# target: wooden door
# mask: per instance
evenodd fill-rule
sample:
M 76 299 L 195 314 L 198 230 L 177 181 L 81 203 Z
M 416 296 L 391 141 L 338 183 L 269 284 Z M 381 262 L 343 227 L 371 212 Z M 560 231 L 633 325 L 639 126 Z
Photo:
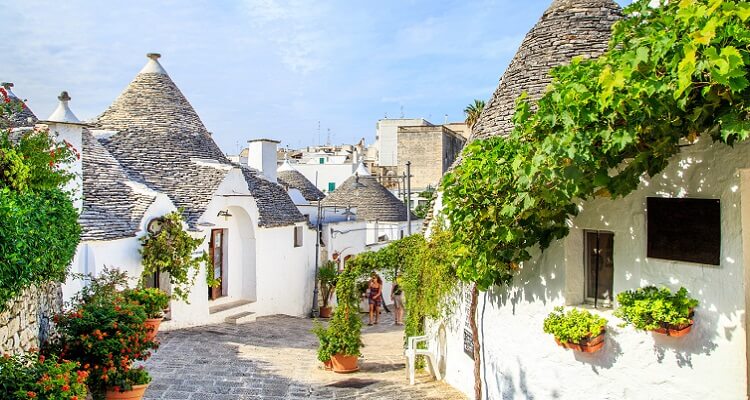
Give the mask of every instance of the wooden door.
M 211 236 L 209 246 L 209 256 L 213 262 L 213 277 L 220 280 L 221 284 L 216 287 L 208 288 L 209 293 L 208 294 L 211 300 L 221 297 L 224 289 L 225 281 L 223 274 L 223 270 L 224 252 L 225 254 L 223 229 L 213 229 L 211 232 Z
M 600 231 L 585 231 L 585 251 L 586 285 L 585 294 L 588 301 L 593 301 L 595 306 L 599 305 L 610 306 L 613 300 L 614 256 L 614 234 L 610 232 Z

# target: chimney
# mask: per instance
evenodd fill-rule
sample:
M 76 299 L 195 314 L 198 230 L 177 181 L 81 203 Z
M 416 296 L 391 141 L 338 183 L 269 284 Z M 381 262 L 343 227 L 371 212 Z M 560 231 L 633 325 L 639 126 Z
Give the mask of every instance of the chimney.
M 277 181 L 277 147 L 280 142 L 275 140 L 267 139 L 256 139 L 248 141 L 248 166 L 249 166 L 258 170 L 270 181 L 276 183 Z
M 63 91 L 58 98 L 59 102 L 57 107 L 54 112 L 50 115 L 46 121 L 40 121 L 42 124 L 46 124 L 49 128 L 50 133 L 55 134 L 57 141 L 66 141 L 73 150 L 82 156 L 82 138 L 83 128 L 87 126 L 86 124 L 81 122 L 70 109 L 68 104 L 71 98 L 67 92 Z M 77 158 L 65 167 L 76 176 L 64 189 L 73 193 L 73 202 L 75 207 L 80 211 L 82 210 L 83 186 L 82 163 L 81 158 Z

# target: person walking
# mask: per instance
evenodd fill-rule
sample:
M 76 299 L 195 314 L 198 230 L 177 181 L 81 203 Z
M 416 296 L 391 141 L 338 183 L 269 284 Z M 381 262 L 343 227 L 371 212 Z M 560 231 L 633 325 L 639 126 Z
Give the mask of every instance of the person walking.
M 375 272 L 372 272 L 368 287 L 369 289 L 368 299 L 369 307 L 369 319 L 368 326 L 372 326 L 373 324 L 377 324 L 379 319 L 379 307 L 382 300 L 382 283 L 379 282 L 379 278 Z
M 402 289 L 399 283 L 400 279 L 400 276 L 397 276 L 393 283 L 391 294 L 391 299 L 393 302 L 395 310 L 395 320 L 394 325 L 403 325 L 404 307 L 404 303 L 405 297 Z
M 382 306 L 384 310 L 388 313 L 390 313 L 391 312 L 386 303 L 384 299 L 382 302 Z M 382 291 L 383 285 L 383 281 L 381 277 L 376 273 L 375 273 L 377 277 L 378 282 L 380 285 Z

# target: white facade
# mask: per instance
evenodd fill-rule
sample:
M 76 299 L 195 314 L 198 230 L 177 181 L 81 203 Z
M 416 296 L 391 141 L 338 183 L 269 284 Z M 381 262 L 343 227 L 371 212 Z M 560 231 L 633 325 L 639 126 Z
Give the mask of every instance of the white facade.
M 338 187 L 353 174 L 359 164 L 346 162 L 341 164 L 329 163 L 320 164 L 308 163 L 299 163 L 292 166 L 311 182 L 320 190 L 325 193 L 330 193 Z
M 428 126 L 433 125 L 421 118 L 417 119 L 382 119 L 377 122 L 376 127 L 376 138 L 373 147 L 377 149 L 378 155 L 378 166 L 383 167 L 392 167 L 400 165 L 397 152 L 398 148 L 398 128 L 404 126 Z
M 747 395 L 747 311 L 750 258 L 750 143 L 741 143 L 732 148 L 703 139 L 698 144 L 685 148 L 658 177 L 643 180 L 640 188 L 621 200 L 598 199 L 581 203 L 581 213 L 572 221 L 570 234 L 524 264 L 510 287 L 497 287 L 480 295 L 477 318 L 481 341 L 483 394 L 487 399 L 640 399 L 663 398 L 704 399 L 745 399 Z M 674 290 L 683 285 L 701 303 L 695 311 L 695 325 L 687 337 L 675 338 L 618 326 L 621 321 L 614 317 L 611 309 L 591 310 L 609 319 L 604 348 L 597 353 L 585 354 L 563 349 L 555 344 L 553 337 L 542 331 L 543 319 L 558 305 L 581 306 L 584 288 L 583 230 L 602 230 L 614 233 L 614 294 L 648 285 L 666 286 Z M 716 198 L 721 200 L 721 265 L 716 266 L 646 258 L 646 197 Z M 446 381 L 473 398 L 473 362 L 463 351 L 466 304 L 461 304 L 450 320 L 432 323 L 433 345 L 445 354 Z M 441 326 L 445 333 L 443 339 L 439 333 Z

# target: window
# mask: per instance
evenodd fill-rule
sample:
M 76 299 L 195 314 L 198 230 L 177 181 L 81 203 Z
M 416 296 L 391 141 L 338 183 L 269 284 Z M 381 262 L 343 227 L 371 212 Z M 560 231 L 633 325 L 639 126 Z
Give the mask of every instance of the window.
M 319 157 L 319 164 L 324 164 L 325 162 L 325 158 L 321 157 L 320 159 Z
M 613 251 L 614 234 L 610 232 L 600 231 L 590 231 L 588 230 L 584 231 L 585 251 L 584 249 L 585 280 L 585 297 L 588 302 L 592 302 L 594 305 L 611 306 L 613 298 L 613 282 L 614 274 Z
M 295 226 L 294 231 L 294 247 L 301 247 L 303 244 L 303 227 L 299 226 Z
M 335 182 L 329 182 L 328 185 L 328 190 L 329 192 L 333 192 L 334 191 L 336 186 Z

